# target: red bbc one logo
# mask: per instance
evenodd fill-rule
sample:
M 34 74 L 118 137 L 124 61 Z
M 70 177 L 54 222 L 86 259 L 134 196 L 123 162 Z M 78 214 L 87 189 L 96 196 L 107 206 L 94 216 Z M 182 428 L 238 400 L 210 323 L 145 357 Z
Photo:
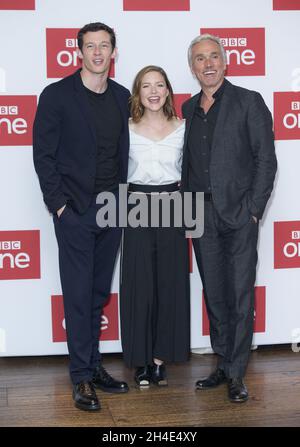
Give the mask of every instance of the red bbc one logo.
M 254 316 L 254 333 L 260 333 L 265 332 L 266 328 L 266 286 L 255 286 L 255 293 Z M 203 293 L 202 296 L 202 334 L 205 336 L 210 334 L 210 328 L 208 316 Z
M 46 30 L 47 65 L 47 78 L 62 78 L 72 74 L 79 68 L 81 67 L 81 60 L 78 56 L 77 51 L 78 46 L 77 43 L 77 34 L 80 29 L 60 29 L 52 28 Z M 112 60 L 109 74 L 110 78 L 115 76 L 114 60 Z
M 274 131 L 276 140 L 291 140 L 300 139 L 300 92 L 274 92 Z
M 265 76 L 265 28 L 202 28 L 200 31 L 201 34 L 208 33 L 219 37 L 224 47 L 227 57 L 227 66 L 226 75 L 231 76 Z
M 287 268 L 300 268 L 300 221 L 288 221 L 286 222 L 274 222 L 274 269 Z
M 300 10 L 300 0 L 273 0 L 273 10 Z
M 111 293 L 107 303 L 106 304 L 103 309 L 103 313 L 101 317 L 101 331 L 99 335 L 99 340 L 104 341 L 114 341 L 119 340 L 118 299 L 118 293 Z M 52 330 L 53 342 L 66 342 L 66 331 L 64 311 L 63 300 L 63 295 L 51 295 L 52 321 Z
M 0 96 L 0 126 L 1 146 L 21 146 L 32 145 L 32 128 L 37 106 L 37 96 Z
M 27 231 L 0 231 L 0 280 L 34 279 L 38 279 L 41 277 L 40 272 L 40 232 L 37 230 L 29 230 Z
M 35 8 L 35 0 L 0 0 L 0 10 L 34 10 Z
M 190 11 L 190 0 L 123 0 L 123 10 L 126 11 Z

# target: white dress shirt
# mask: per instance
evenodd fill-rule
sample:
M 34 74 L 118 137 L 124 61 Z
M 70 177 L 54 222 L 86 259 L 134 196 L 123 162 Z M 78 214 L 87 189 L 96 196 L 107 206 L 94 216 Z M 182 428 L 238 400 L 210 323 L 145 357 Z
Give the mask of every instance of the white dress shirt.
M 159 141 L 155 141 L 139 134 L 130 129 L 130 145 L 128 171 L 128 183 L 148 185 L 164 185 L 174 183 L 181 180 L 181 171 L 185 124 L 185 120 L 179 127 Z

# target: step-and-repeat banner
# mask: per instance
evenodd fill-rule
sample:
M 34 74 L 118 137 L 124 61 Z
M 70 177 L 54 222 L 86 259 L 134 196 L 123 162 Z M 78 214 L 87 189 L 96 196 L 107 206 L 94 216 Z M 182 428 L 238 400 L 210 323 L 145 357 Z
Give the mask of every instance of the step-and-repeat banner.
M 58 354 L 67 352 L 64 316 L 58 266 L 58 251 L 51 217 L 44 205 L 32 161 L 32 127 L 39 94 L 45 86 L 75 71 L 79 64 L 76 51 L 76 32 L 86 23 L 101 21 L 113 27 L 117 35 L 119 53 L 111 68 L 111 77 L 130 89 L 135 75 L 145 65 L 153 64 L 162 66 L 168 74 L 176 94 L 176 105 L 179 112 L 183 101 L 199 91 L 199 87 L 189 70 L 187 60 L 187 49 L 191 40 L 200 33 L 210 32 L 221 37 L 227 53 L 228 63 L 227 76 L 232 83 L 260 92 L 273 114 L 278 165 L 275 188 L 260 226 L 259 253 L 256 287 L 256 303 L 254 344 L 288 343 L 296 340 L 300 332 L 300 202 L 299 198 L 300 184 L 300 62 L 299 53 L 300 31 L 300 0 L 209 0 L 87 0 L 83 1 L 63 0 L 0 0 L 0 217 L 0 356 Z M 209 327 L 202 294 L 202 285 L 191 248 L 191 316 L 192 348 L 209 347 Z M 119 267 L 117 263 L 112 286 L 112 293 L 103 313 L 101 342 L 103 352 L 121 352 L 118 285 Z

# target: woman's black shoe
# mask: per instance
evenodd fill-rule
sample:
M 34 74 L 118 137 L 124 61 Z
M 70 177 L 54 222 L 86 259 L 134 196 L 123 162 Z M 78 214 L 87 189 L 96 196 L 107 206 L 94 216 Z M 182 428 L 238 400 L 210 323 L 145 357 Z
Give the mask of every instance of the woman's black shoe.
M 151 375 L 151 379 L 153 383 L 159 386 L 164 386 L 168 385 L 166 373 L 166 369 L 164 364 L 159 365 L 155 364 L 152 367 Z
M 138 386 L 142 388 L 145 388 L 150 386 L 151 374 L 151 370 L 150 366 L 146 366 L 144 367 L 138 367 L 136 370 L 134 378 Z

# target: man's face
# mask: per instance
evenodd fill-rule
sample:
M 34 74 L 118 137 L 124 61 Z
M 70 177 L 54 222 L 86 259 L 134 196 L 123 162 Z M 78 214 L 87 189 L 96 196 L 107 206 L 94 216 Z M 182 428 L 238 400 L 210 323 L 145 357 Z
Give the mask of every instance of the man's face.
M 224 73 L 226 68 L 226 64 L 223 60 L 219 45 L 214 41 L 207 39 L 195 44 L 192 48 L 192 64 L 191 68 L 193 73 L 197 78 L 202 88 L 217 90 L 222 83 L 224 78 Z
M 108 73 L 110 67 L 111 59 L 115 57 L 116 50 L 112 50 L 112 47 L 110 39 L 110 35 L 105 31 L 101 30 L 94 32 L 88 32 L 83 35 L 83 45 L 82 50 L 78 49 L 78 54 L 82 61 L 82 67 L 84 71 L 87 71 L 93 74 L 104 74 Z

